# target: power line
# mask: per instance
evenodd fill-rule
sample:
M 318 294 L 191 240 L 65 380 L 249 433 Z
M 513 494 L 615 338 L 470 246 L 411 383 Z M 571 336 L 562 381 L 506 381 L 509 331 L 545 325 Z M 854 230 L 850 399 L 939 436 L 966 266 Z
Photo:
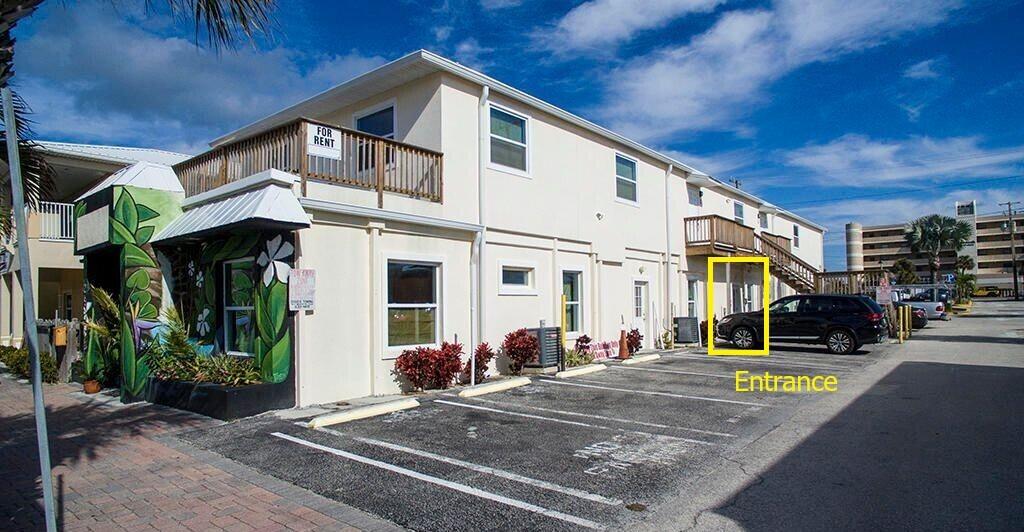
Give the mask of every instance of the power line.
M 854 199 L 859 199 L 904 194 L 911 192 L 928 191 L 940 188 L 950 188 L 982 183 L 1019 179 L 1024 177 L 1024 175 L 1015 175 L 996 178 L 980 179 L 937 185 L 926 187 L 910 188 L 878 193 L 849 196 L 836 197 L 824 199 L 810 200 L 790 202 L 786 202 L 786 206 L 829 203 Z

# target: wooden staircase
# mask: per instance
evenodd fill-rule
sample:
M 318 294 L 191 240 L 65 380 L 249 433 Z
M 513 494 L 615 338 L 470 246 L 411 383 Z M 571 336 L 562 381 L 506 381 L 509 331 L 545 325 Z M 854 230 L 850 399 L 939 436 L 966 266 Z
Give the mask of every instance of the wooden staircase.
M 755 233 L 754 244 L 756 254 L 769 257 L 769 272 L 778 278 L 799 293 L 811 293 L 819 291 L 818 270 L 797 257 L 781 246 L 771 240 Z

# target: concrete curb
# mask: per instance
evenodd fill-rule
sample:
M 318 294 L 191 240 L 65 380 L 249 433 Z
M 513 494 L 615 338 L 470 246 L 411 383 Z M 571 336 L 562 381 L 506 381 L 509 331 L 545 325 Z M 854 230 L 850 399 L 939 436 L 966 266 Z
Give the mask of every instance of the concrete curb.
M 461 390 L 458 394 L 459 397 L 473 397 L 502 391 L 530 384 L 531 380 L 526 377 L 516 377 L 518 378 L 505 379 L 500 381 L 478 385 Z
M 378 404 L 361 407 L 343 411 L 320 415 L 309 421 L 308 426 L 311 428 L 317 428 L 376 416 L 402 410 L 418 407 L 421 404 L 415 398 L 407 398 Z
M 656 360 L 661 358 L 661 354 L 648 354 L 650 355 L 645 355 L 633 357 L 622 361 L 622 365 L 631 365 Z
M 600 371 L 606 370 L 607 366 L 603 364 L 591 364 L 589 365 L 575 368 L 555 373 L 555 379 L 563 379 L 592 373 Z

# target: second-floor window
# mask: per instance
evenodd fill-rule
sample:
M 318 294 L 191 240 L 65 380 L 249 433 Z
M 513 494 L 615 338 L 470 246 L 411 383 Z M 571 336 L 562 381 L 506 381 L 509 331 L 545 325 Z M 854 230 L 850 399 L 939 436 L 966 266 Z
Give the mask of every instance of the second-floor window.
M 528 151 L 527 126 L 527 119 L 494 107 L 490 107 L 490 159 L 491 163 L 523 172 L 527 172 Z
M 768 229 L 769 226 L 768 221 L 768 214 L 766 213 L 759 213 L 759 224 L 761 229 Z
M 734 201 L 734 220 L 741 224 L 745 223 L 744 222 L 744 204 L 738 201 Z
M 800 237 L 799 226 L 793 224 L 793 241 L 792 243 L 793 247 L 800 247 Z
M 394 106 L 390 106 L 359 117 L 355 121 L 356 130 L 389 139 L 395 139 Z
M 630 159 L 620 155 L 616 155 L 616 194 L 617 198 L 632 202 L 637 202 L 637 191 L 636 162 Z

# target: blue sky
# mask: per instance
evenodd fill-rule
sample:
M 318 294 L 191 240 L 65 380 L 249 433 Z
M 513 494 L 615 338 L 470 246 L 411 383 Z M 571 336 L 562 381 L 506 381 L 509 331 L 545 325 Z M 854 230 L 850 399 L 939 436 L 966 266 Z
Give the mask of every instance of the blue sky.
M 536 0 L 455 0 L 431 2 L 279 2 L 273 36 L 219 54 L 194 45 L 192 26 L 158 9 L 146 11 L 141 1 L 83 1 L 49 3 L 16 30 L 16 85 L 36 112 L 36 131 L 44 139 L 159 147 L 196 154 L 212 138 L 418 48 L 433 50 L 658 149 L 724 179 L 739 178 L 743 188 L 828 226 L 826 264 L 830 270 L 844 268 L 843 223 L 854 219 L 866 224 L 894 222 L 933 212 L 950 213 L 956 199 L 978 199 L 980 213 L 1000 210 L 997 202 L 1024 199 L 1024 40 L 1020 36 L 1024 7 L 1020 2 L 777 0 L 773 2 L 732 2 L 721 0 L 591 0 L 583 2 L 548 2 Z

